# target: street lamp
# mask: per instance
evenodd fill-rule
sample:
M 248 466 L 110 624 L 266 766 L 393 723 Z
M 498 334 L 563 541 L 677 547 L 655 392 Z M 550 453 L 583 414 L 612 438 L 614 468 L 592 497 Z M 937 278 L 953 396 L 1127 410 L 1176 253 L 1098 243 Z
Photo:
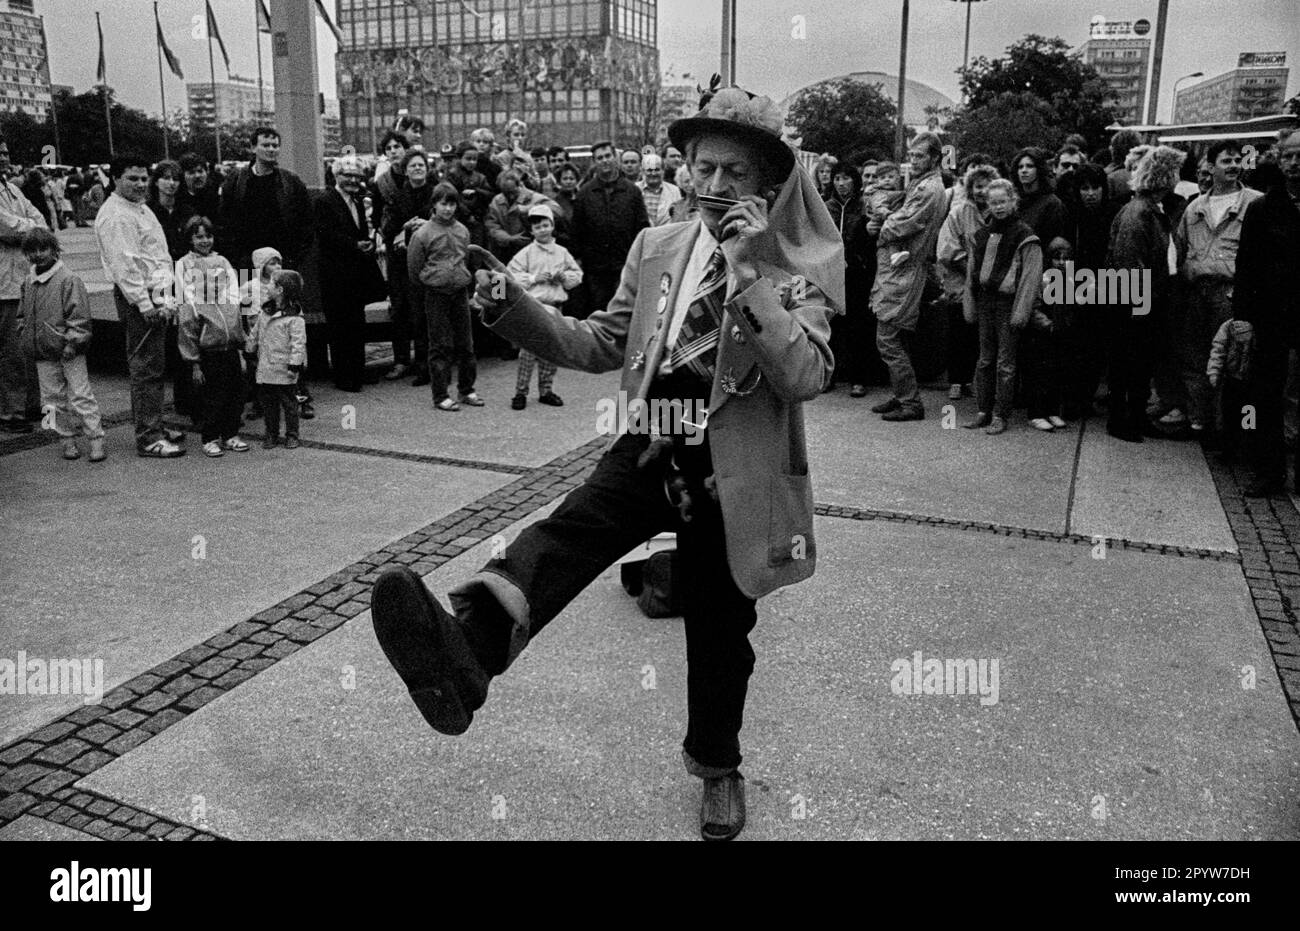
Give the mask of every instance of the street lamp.
M 982 0 L 954 0 L 966 4 L 965 38 L 964 44 L 963 67 L 963 76 L 968 67 L 969 61 L 970 26 L 971 22 L 971 5 Z
M 1175 123 L 1176 104 L 1178 85 L 1185 80 L 1204 76 L 1204 72 L 1198 71 L 1183 76 L 1176 80 L 1173 87 L 1173 95 L 1171 101 L 1170 125 Z

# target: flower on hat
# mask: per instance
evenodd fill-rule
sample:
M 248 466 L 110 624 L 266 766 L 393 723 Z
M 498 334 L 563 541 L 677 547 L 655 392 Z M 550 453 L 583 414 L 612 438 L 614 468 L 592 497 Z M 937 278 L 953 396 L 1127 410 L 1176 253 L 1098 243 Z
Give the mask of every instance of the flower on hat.
M 699 115 L 705 117 L 730 121 L 759 128 L 779 136 L 782 130 L 784 119 L 779 107 L 768 97 L 752 97 L 737 86 L 719 90 L 706 105 Z

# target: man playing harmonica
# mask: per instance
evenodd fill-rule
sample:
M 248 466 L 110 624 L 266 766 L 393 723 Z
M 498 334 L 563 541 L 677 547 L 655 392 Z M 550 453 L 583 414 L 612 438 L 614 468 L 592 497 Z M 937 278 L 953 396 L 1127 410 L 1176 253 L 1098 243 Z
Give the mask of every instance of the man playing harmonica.
M 462 734 L 485 699 L 490 678 L 502 674 L 530 641 L 616 559 L 662 530 L 677 531 L 677 570 L 686 631 L 688 708 L 683 757 L 687 770 L 705 781 L 700 830 L 706 840 L 727 840 L 739 834 L 745 819 L 739 736 L 754 654 L 747 638 L 756 621 L 756 598 L 812 575 L 816 555 L 801 403 L 816 398 L 832 377 L 828 317 L 843 310 L 843 260 L 840 239 L 811 179 L 780 137 L 781 117 L 770 101 L 731 87 L 703 98 L 700 113 L 672 124 L 668 136 L 686 155 L 702 206 L 698 219 L 642 230 L 631 249 L 613 300 L 585 320 L 570 319 L 530 297 L 484 253 L 476 292 L 487 324 L 512 342 L 562 366 L 593 372 L 622 369 L 621 389 L 633 400 L 680 401 L 686 411 L 707 407 L 707 418 L 653 439 L 636 423 L 617 438 L 585 483 L 568 495 L 552 516 L 528 527 L 472 580 L 449 593 L 455 613 L 446 612 L 409 568 L 388 570 L 377 580 L 371 602 L 377 638 L 425 719 L 442 734 Z

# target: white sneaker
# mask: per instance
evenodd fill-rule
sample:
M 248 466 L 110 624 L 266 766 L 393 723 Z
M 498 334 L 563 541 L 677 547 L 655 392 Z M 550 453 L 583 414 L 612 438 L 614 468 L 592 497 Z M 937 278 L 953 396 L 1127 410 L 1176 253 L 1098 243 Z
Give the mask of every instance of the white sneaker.
M 1054 428 L 1052 424 L 1045 418 L 1034 418 L 1029 421 L 1030 425 L 1039 430 L 1047 432 L 1052 432 Z
M 203 445 L 203 451 L 206 456 L 215 458 L 223 456 L 223 451 L 219 441 L 214 440 L 208 442 Z
M 226 450 L 240 452 L 244 452 L 250 449 L 249 445 L 238 436 L 234 436 L 226 440 L 223 445 Z
M 1169 426 L 1173 426 L 1185 424 L 1189 418 L 1179 409 L 1175 408 L 1159 418 L 1158 422 L 1163 425 Z
M 1047 418 L 1053 427 L 1058 428 L 1064 428 L 1067 426 L 1067 422 L 1059 416 L 1054 415 Z
M 951 384 L 948 394 L 948 398 L 951 400 L 960 400 L 962 396 L 962 385 L 959 383 L 955 384 Z

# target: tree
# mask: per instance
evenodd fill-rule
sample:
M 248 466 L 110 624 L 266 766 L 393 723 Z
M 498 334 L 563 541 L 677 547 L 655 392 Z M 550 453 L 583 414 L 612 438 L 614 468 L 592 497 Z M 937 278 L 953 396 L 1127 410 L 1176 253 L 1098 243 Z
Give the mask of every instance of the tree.
M 817 84 L 803 90 L 791 105 L 787 119 L 796 136 L 802 136 L 802 148 L 809 151 L 829 152 L 855 165 L 869 158 L 886 158 L 893 150 L 897 107 L 891 99 L 882 92 L 880 84 L 869 84 L 849 78 L 841 78 Z
M 958 112 L 959 116 L 973 117 L 977 112 L 996 103 L 1004 109 L 1010 97 L 1026 94 L 1046 104 L 1046 110 L 1035 105 L 1034 110 L 1062 137 L 1077 132 L 1087 138 L 1089 150 L 1103 146 L 1109 137 L 1105 127 L 1114 121 L 1113 95 L 1095 68 L 1070 55 L 1068 43 L 1058 37 L 1049 39 L 1034 33 L 1009 46 L 1005 57 L 993 61 L 981 55 L 962 74 L 961 82 L 967 102 Z M 1044 146 L 1050 144 L 1045 137 L 1032 142 Z M 963 152 L 973 150 L 958 140 Z M 987 125 L 988 120 L 977 120 L 975 125 Z M 1025 121 L 1027 126 L 1032 124 L 1032 118 Z
M 1282 113 L 1287 114 L 1300 115 L 1300 93 L 1286 102 L 1283 107 Z
M 61 160 L 66 164 L 82 165 L 109 161 L 103 91 L 96 88 L 79 95 L 58 94 L 56 100 Z M 112 88 L 106 91 L 109 97 L 115 150 L 119 152 L 134 152 L 154 160 L 162 158 L 164 151 L 162 123 L 140 111 L 114 102 Z M 43 145 L 55 141 L 53 119 L 48 117 L 39 134 Z M 182 151 L 183 140 L 178 133 L 170 132 L 168 140 L 172 153 Z
M 1030 145 L 1056 150 L 1064 141 L 1067 131 L 1055 123 L 1055 116 L 1049 104 L 1030 92 L 1002 93 L 982 107 L 957 111 L 945 128 L 946 136 L 953 139 L 961 156 L 976 152 L 1010 163 L 1016 151 Z

